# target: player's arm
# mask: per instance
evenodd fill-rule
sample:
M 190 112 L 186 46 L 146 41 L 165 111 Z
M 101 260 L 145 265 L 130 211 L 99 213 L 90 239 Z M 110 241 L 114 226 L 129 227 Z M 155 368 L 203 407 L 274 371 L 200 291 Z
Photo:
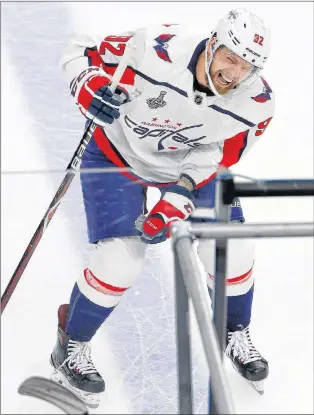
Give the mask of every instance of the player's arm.
M 102 36 L 97 34 L 89 35 L 78 35 L 70 41 L 64 50 L 60 63 L 69 80 L 71 92 L 80 110 L 88 119 L 92 119 L 96 124 L 103 126 L 107 123 L 112 123 L 114 119 L 119 117 L 119 105 L 129 99 L 128 91 L 133 90 L 135 72 L 141 64 L 146 51 L 156 43 L 156 37 L 169 31 L 174 34 L 180 33 L 183 29 L 176 25 L 170 28 L 166 25 L 158 25 L 147 28 L 142 28 L 118 34 Z M 129 64 L 120 81 L 117 91 L 121 99 L 114 98 L 108 87 L 117 66 L 125 51 L 127 42 L 133 45 Z
M 94 121 L 97 125 L 102 126 L 108 123 L 111 124 L 115 119 L 119 117 L 119 106 L 128 99 L 127 85 L 134 83 L 134 73 L 128 69 L 124 73 L 114 96 L 109 88 L 112 76 L 124 53 L 128 42 L 133 43 L 137 43 L 137 47 L 131 55 L 129 65 L 135 67 L 141 49 L 140 44 L 140 40 L 136 42 L 135 38 L 141 38 L 137 33 L 125 33 L 121 35 L 101 37 L 97 35 L 90 36 L 86 35 L 80 35 L 71 40 L 66 47 L 63 52 L 60 63 L 63 70 L 66 74 L 70 83 L 70 90 L 73 97 L 80 110 L 85 117 Z
M 192 149 L 182 161 L 180 168 L 180 178 L 177 184 L 169 187 L 163 192 L 160 200 L 148 215 L 140 217 L 136 223 L 137 228 L 142 232 L 142 240 L 149 243 L 158 243 L 164 241 L 169 235 L 169 227 L 172 222 L 178 220 L 185 220 L 192 214 L 195 208 L 193 200 L 193 191 L 205 185 L 216 176 L 219 166 L 230 167 L 238 162 L 249 150 L 262 135 L 272 119 L 272 113 L 268 113 L 269 116 L 255 126 L 221 142 L 223 143 L 215 143 L 204 148 Z
M 268 112 L 263 120 L 257 123 L 257 125 L 241 132 L 227 139 L 220 143 L 215 143 L 209 146 L 208 151 L 202 151 L 199 149 L 192 150 L 185 158 L 182 162 L 180 168 L 180 175 L 190 187 L 193 186 L 193 191 L 205 185 L 216 176 L 219 166 L 223 166 L 228 168 L 239 162 L 249 151 L 253 146 L 261 137 L 273 118 L 273 113 Z

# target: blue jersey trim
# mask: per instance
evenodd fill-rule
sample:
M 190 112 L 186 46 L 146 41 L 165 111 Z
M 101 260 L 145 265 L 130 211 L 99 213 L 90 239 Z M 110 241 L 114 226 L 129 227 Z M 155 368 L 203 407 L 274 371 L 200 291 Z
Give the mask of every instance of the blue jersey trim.
M 132 70 L 138 75 L 149 82 L 155 85 L 159 85 L 164 86 L 168 88 L 173 90 L 183 96 L 188 97 L 188 96 L 187 92 L 166 82 L 161 82 L 154 79 L 137 70 L 130 66 L 127 67 L 130 68 Z M 106 63 L 106 66 L 111 67 L 116 67 L 119 65 L 116 63 Z
M 164 86 L 168 88 L 173 90 L 183 96 L 188 97 L 188 96 L 187 92 L 166 82 L 164 82 L 158 81 L 152 78 L 151 78 L 143 73 L 133 68 L 131 68 L 136 74 L 142 77 L 142 78 L 155 85 L 159 85 Z
M 244 138 L 244 142 L 242 148 L 240 149 L 239 153 L 238 162 L 242 156 L 243 153 L 247 145 L 248 136 L 249 132 L 249 130 L 247 130 L 245 135 Z
M 195 49 L 188 65 L 187 68 L 192 74 L 193 75 L 195 74 L 196 66 L 198 59 L 200 55 L 204 50 L 208 39 L 204 39 L 199 43 Z
M 230 116 L 240 122 L 241 122 L 250 127 L 254 127 L 256 124 L 253 123 L 232 112 L 221 108 L 216 105 L 213 104 L 208 107 L 211 108 L 216 111 Z

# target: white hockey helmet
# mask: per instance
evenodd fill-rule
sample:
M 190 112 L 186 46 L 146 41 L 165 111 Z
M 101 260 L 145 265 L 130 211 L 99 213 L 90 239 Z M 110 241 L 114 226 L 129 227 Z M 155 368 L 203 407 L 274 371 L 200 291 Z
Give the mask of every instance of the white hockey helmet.
M 263 68 L 266 61 L 269 55 L 270 49 L 270 31 L 264 25 L 263 21 L 258 17 L 252 13 L 244 9 L 236 9 L 229 12 L 224 18 L 220 19 L 215 30 L 211 34 L 217 39 L 211 49 L 210 57 L 208 57 L 208 45 L 210 40 L 208 41 L 206 49 L 205 69 L 211 89 L 216 95 L 220 96 L 216 90 L 212 81 L 209 71 L 210 66 L 214 58 L 214 54 L 220 46 L 224 46 L 243 59 L 252 65 L 252 69 L 247 78 L 241 82 L 241 85 L 248 85 L 254 82 Z

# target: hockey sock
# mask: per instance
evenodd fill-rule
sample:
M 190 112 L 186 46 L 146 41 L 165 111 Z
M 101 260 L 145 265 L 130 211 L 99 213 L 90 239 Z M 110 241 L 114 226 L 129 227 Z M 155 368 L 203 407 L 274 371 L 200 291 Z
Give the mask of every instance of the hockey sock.
M 100 306 L 90 301 L 79 289 L 77 283 L 74 286 L 71 296 L 68 315 L 67 316 L 66 327 L 65 332 L 70 335 L 72 340 L 76 341 L 85 342 L 90 341 L 98 329 L 111 313 L 116 306 L 108 308 Z
M 235 331 L 240 329 L 241 330 L 249 325 L 251 318 L 251 313 L 253 298 L 254 288 L 254 284 L 246 294 L 235 296 L 228 296 L 227 322 L 227 326 L 230 331 Z
M 240 330 L 248 326 L 250 322 L 251 318 L 251 312 L 253 299 L 254 287 L 254 283 L 250 290 L 246 293 L 242 295 L 234 296 L 227 296 L 227 326 L 230 331 Z M 210 296 L 213 298 L 213 291 L 209 289 Z

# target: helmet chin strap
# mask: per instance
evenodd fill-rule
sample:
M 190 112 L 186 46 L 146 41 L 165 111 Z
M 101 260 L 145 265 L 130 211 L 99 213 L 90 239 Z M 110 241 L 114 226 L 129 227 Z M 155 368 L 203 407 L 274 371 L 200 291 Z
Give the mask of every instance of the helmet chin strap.
M 215 87 L 209 72 L 209 69 L 212 63 L 214 56 L 214 54 L 217 48 L 214 48 L 214 45 L 211 46 L 211 55 L 209 59 L 208 56 L 209 44 L 210 40 L 209 39 L 206 43 L 205 50 L 205 61 L 204 59 L 205 65 L 205 71 L 208 81 L 211 91 L 217 96 L 221 98 L 224 98 L 218 92 Z

